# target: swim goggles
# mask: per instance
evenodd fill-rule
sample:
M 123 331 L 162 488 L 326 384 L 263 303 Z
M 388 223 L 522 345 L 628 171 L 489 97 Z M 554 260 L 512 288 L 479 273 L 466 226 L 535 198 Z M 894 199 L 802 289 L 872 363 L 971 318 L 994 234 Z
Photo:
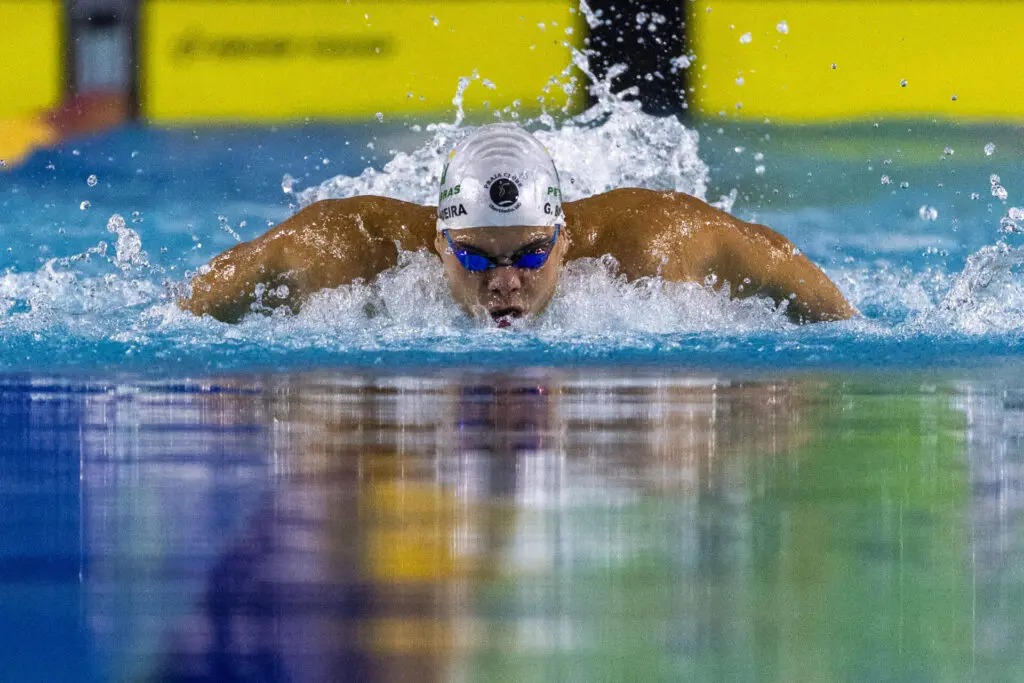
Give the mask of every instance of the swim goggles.
M 449 230 L 444 230 L 443 233 L 451 249 L 461 265 L 467 270 L 473 272 L 479 272 L 501 266 L 508 266 L 525 269 L 538 269 L 546 263 L 555 244 L 559 233 L 559 226 L 555 226 L 555 231 L 550 241 L 540 246 L 532 246 L 508 256 L 490 256 L 456 244 L 451 238 Z

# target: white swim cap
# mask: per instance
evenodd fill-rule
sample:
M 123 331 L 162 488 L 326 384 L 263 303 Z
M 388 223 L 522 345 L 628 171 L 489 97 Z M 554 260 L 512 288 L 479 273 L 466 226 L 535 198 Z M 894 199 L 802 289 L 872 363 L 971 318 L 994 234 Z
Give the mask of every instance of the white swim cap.
M 450 153 L 441 175 L 437 219 L 437 230 L 483 227 L 526 226 L 564 226 L 559 178 L 553 162 L 544 146 L 531 134 L 513 124 L 492 124 L 478 128 L 461 141 Z

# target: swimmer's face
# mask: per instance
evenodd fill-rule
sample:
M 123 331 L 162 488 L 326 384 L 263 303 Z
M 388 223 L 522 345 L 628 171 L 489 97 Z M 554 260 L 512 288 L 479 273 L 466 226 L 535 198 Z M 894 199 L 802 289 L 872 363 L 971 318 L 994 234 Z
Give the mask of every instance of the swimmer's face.
M 522 268 L 509 265 L 501 265 L 477 272 L 467 270 L 456 257 L 443 233 L 437 233 L 435 248 L 441 257 L 453 296 L 471 315 L 487 315 L 501 326 L 507 325 L 509 319 L 542 312 L 553 296 L 568 242 L 566 233 L 562 228 L 545 264 L 536 269 Z M 451 230 L 449 234 L 456 246 L 477 254 L 497 259 L 501 263 L 510 263 L 517 256 L 531 250 L 547 250 L 555 231 L 552 227 L 489 227 Z

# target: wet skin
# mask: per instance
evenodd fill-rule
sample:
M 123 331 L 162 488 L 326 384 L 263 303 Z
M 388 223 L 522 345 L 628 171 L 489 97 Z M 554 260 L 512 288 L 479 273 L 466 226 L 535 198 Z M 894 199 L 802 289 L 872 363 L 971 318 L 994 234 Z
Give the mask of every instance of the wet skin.
M 548 259 L 540 268 L 530 269 L 501 265 L 474 273 L 463 267 L 454 254 L 443 234 L 438 233 L 434 243 L 435 250 L 440 255 L 454 299 L 472 315 L 479 317 L 488 315 L 501 326 L 507 326 L 510 319 L 539 313 L 547 305 L 554 293 L 568 241 L 560 237 L 552 247 Z M 459 247 L 498 259 L 500 263 L 509 263 L 515 255 L 531 249 L 547 249 L 554 234 L 554 228 L 530 227 L 519 227 L 462 229 L 450 231 L 451 240 Z
M 316 202 L 252 241 L 240 244 L 215 257 L 191 282 L 191 295 L 178 301 L 182 309 L 234 323 L 253 310 L 257 285 L 262 284 L 275 293 L 262 298 L 262 308 L 285 306 L 296 312 L 311 294 L 361 279 L 367 281 L 397 264 L 399 250 L 431 249 L 440 255 L 455 298 L 466 310 L 528 314 L 540 312 L 550 299 L 564 260 L 612 255 L 627 279 L 657 275 L 671 281 L 707 283 L 728 289 L 732 297 L 761 296 L 786 304 L 786 314 L 796 323 L 847 319 L 857 314 L 832 281 L 787 239 L 762 225 L 744 222 L 684 193 L 625 188 L 564 204 L 566 227 L 560 233 L 548 264 L 532 273 L 505 266 L 474 274 L 463 270 L 436 229 L 436 208 L 383 197 L 365 196 Z M 493 229 L 493 228 L 453 230 L 453 238 L 492 256 L 512 254 L 533 239 L 551 235 L 551 228 Z

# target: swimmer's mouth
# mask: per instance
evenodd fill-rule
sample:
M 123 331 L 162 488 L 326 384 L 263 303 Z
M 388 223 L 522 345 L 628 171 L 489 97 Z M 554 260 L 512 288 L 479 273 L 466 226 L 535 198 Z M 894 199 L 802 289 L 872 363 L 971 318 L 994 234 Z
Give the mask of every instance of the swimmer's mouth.
M 511 325 L 511 318 L 520 318 L 523 314 L 523 309 L 512 307 L 491 309 L 489 312 L 492 318 L 498 327 L 507 327 Z

